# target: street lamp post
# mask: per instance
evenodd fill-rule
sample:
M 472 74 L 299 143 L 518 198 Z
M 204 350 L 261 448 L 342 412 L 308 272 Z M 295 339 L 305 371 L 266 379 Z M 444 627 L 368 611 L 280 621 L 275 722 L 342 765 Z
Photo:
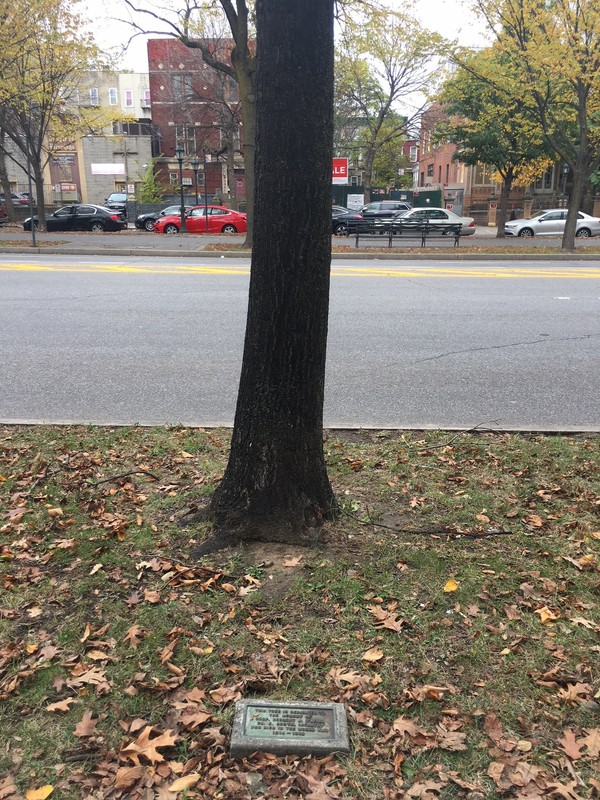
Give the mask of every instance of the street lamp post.
M 563 179 L 562 191 L 563 199 L 563 206 L 566 207 L 567 205 L 567 194 L 566 190 L 567 180 L 570 168 L 568 163 L 564 163 L 562 167 Z
M 200 163 L 198 158 L 194 158 L 191 163 L 192 168 L 194 173 L 195 185 L 195 205 L 198 205 L 199 200 L 198 199 L 198 177 L 199 165 Z
M 207 173 L 206 166 L 207 162 L 206 157 L 206 152 L 203 148 L 202 154 L 203 158 L 204 185 L 204 197 L 205 215 L 206 233 L 208 234 L 209 230 L 208 211 L 207 185 Z
M 185 210 L 182 169 L 183 165 L 183 160 L 184 148 L 179 142 L 175 148 L 175 152 L 179 167 L 180 200 L 180 208 L 181 232 L 186 232 L 185 217 Z

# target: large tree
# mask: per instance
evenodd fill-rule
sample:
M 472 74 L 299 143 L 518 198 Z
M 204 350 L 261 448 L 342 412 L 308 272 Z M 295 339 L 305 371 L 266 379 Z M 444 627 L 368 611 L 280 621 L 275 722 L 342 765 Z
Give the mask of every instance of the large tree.
M 477 0 L 476 4 L 497 38 L 498 48 L 511 63 L 511 69 L 520 77 L 514 87 L 514 96 L 535 114 L 554 153 L 571 168 L 572 184 L 568 214 L 562 242 L 562 251 L 573 252 L 577 213 L 582 203 L 587 182 L 600 165 L 600 3 L 596 0 Z
M 365 201 L 369 202 L 375 161 L 381 151 L 392 144 L 401 150 L 401 144 L 416 127 L 426 105 L 425 95 L 430 93 L 436 82 L 436 73 L 443 44 L 442 37 L 423 28 L 416 19 L 403 12 L 392 12 L 375 7 L 365 7 L 352 19 L 346 21 L 337 51 L 336 66 L 336 142 L 338 155 L 348 154 L 355 162 L 360 154 L 364 174 Z
M 464 56 L 463 65 L 443 86 L 438 99 L 449 118 L 437 126 L 435 135 L 458 146 L 455 159 L 469 165 L 486 164 L 494 166 L 502 179 L 502 189 L 497 218 L 498 238 L 503 238 L 509 197 L 512 188 L 523 174 L 530 175 L 531 164 L 542 164 L 541 172 L 550 161 L 551 152 L 539 122 L 515 95 L 515 75 L 508 60 L 499 53 L 496 46 Z
M 255 538 L 282 541 L 297 540 L 298 533 L 335 515 L 336 505 L 325 467 L 323 448 L 323 409 L 331 247 L 330 194 L 333 118 L 333 0 L 257 0 L 257 70 L 256 79 L 257 131 L 255 223 L 247 324 L 243 360 L 231 450 L 226 471 L 210 505 L 219 543 Z M 273 217 L 273 203 L 279 212 Z

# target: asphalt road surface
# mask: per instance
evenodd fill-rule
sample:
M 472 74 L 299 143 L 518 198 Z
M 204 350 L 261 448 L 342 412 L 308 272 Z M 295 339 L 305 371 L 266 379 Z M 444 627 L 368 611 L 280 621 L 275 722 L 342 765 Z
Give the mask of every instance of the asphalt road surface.
M 600 262 L 541 262 L 372 261 L 333 262 L 325 415 L 326 426 L 359 427 L 471 427 L 540 430 L 600 430 Z M 233 419 L 244 332 L 248 282 L 248 262 L 199 256 L 196 260 L 12 254 L 0 256 L 0 420 L 7 421 L 230 425 Z

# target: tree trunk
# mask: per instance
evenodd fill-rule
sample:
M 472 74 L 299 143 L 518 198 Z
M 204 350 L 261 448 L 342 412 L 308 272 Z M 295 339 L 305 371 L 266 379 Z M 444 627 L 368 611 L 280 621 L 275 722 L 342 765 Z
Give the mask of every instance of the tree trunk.
M 246 53 L 239 53 L 239 47 L 232 52 L 232 61 L 238 79 L 243 126 L 243 146 L 246 203 L 247 223 L 247 231 L 244 246 L 252 249 L 253 241 L 255 188 L 255 150 L 257 118 L 255 78 L 256 74 L 252 65 L 247 64 Z
M 374 158 L 375 154 L 372 148 L 368 147 L 365 152 L 364 161 L 364 179 L 363 183 L 364 193 L 364 203 L 367 204 L 371 201 L 371 196 L 372 178 Z
M 500 205 L 497 216 L 497 234 L 496 238 L 505 238 L 505 225 L 507 217 L 508 204 L 509 196 L 511 191 L 514 178 L 514 174 L 512 169 L 509 169 L 503 181 L 501 190 Z
M 257 111 L 256 192 L 254 237 L 245 346 L 230 457 L 224 476 L 213 497 L 211 508 L 218 542 L 254 539 L 298 542 L 298 533 L 335 515 L 337 508 L 325 467 L 322 424 L 331 250 L 330 191 L 333 129 L 333 0 L 257 0 Z
M 35 185 L 35 193 L 38 222 L 38 229 L 42 231 L 46 231 L 46 216 L 44 192 L 44 178 L 42 169 L 38 161 L 31 164 L 30 169 L 33 169 L 33 177 Z
M 568 212 L 562 239 L 561 248 L 561 252 L 571 253 L 575 251 L 575 236 L 577 220 L 577 214 L 581 206 L 585 191 L 586 181 L 589 171 L 586 165 L 576 164 L 573 170 L 573 180 L 570 197 L 568 203 Z

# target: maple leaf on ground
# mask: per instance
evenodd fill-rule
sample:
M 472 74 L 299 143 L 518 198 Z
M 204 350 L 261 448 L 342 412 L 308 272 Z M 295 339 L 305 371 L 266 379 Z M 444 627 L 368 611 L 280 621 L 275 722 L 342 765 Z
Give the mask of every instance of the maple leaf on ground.
M 385 654 L 381 649 L 376 646 L 368 649 L 362 656 L 362 660 L 371 663 L 375 663 L 382 660 Z
M 120 757 L 124 760 L 128 759 L 138 766 L 140 757 L 143 757 L 153 764 L 159 763 L 165 760 L 163 755 L 158 752 L 158 748 L 171 747 L 178 741 L 179 737 L 172 730 L 168 730 L 164 733 L 156 736 L 151 740 L 150 736 L 154 729 L 151 725 L 146 727 L 135 741 L 125 746 L 120 753 Z
M 69 711 L 69 708 L 72 703 L 76 702 L 76 698 L 71 697 L 58 702 L 52 703 L 45 707 L 45 710 L 49 712 L 60 712 L 65 713 Z
M 212 701 L 217 704 L 223 705 L 240 699 L 242 695 L 237 685 L 232 687 L 221 686 L 214 690 L 208 692 Z
M 114 781 L 114 789 L 126 789 L 131 788 L 144 773 L 145 769 L 142 765 L 131 767 L 121 767 L 117 772 Z
M 586 683 L 578 683 L 574 684 L 568 683 L 566 689 L 560 688 L 558 692 L 559 697 L 567 702 L 572 703 L 578 702 L 582 703 L 591 698 L 592 689 L 591 685 Z
M 143 636 L 145 635 L 144 632 L 140 626 L 135 624 L 130 627 L 122 641 L 129 641 L 130 647 L 136 650 Z
M 558 740 L 558 743 L 561 748 L 572 760 L 576 760 L 582 757 L 581 746 L 576 740 L 575 734 L 572 729 L 565 729 L 562 738 Z
M 397 632 L 401 632 L 403 626 L 409 626 L 405 619 L 399 619 L 396 613 L 384 610 L 381 606 L 368 606 L 368 610 L 375 616 L 374 628 L 385 628 Z

